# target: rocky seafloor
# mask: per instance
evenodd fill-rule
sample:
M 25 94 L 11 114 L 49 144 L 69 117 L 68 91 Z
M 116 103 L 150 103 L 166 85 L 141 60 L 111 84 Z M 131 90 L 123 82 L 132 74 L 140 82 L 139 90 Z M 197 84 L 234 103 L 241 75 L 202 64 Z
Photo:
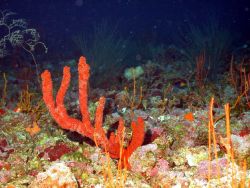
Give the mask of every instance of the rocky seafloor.
M 145 122 L 145 136 L 143 145 L 137 148 L 129 158 L 130 170 L 118 169 L 118 160 L 109 158 L 109 155 L 99 148 L 91 141 L 76 133 L 61 129 L 54 121 L 42 100 L 41 92 L 30 89 L 24 88 L 21 96 L 16 103 L 11 101 L 11 96 L 15 96 L 10 84 L 7 87 L 8 97 L 5 98 L 5 104 L 0 110 L 0 187 L 15 187 L 19 188 L 26 187 L 34 188 L 51 187 L 56 184 L 60 187 L 146 187 L 207 187 L 250 187 L 250 108 L 248 103 L 249 91 L 237 100 L 238 95 L 228 80 L 228 74 L 224 73 L 215 83 L 205 83 L 203 88 L 198 88 L 193 79 L 187 80 L 186 74 L 170 68 L 164 69 L 155 64 L 148 63 L 141 67 L 144 72 L 134 80 L 123 77 L 122 85 L 127 89 L 119 88 L 106 89 L 90 88 L 89 93 L 89 111 L 93 122 L 99 96 L 106 96 L 106 102 L 103 127 L 105 131 L 113 130 L 120 117 L 123 117 L 126 123 L 124 146 L 128 144 L 132 134 L 130 123 L 133 117 L 142 117 Z M 69 89 L 64 103 L 71 117 L 80 118 L 77 83 L 74 83 Z M 210 149 L 208 145 L 209 135 L 208 125 L 209 119 L 209 104 L 212 97 L 216 100 L 213 109 L 216 144 L 216 158 L 213 145 Z M 229 102 L 232 107 L 230 114 L 230 153 L 228 153 L 226 123 L 224 105 Z M 134 81 L 137 88 L 133 91 Z M 140 86 L 142 90 L 140 95 Z

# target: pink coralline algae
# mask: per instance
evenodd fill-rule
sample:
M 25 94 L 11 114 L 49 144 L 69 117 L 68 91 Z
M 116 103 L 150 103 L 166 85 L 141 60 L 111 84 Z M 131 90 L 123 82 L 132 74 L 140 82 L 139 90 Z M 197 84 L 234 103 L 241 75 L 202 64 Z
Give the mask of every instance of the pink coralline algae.
M 150 172 L 150 176 L 165 175 L 167 175 L 169 170 L 169 165 L 168 161 L 167 161 L 163 159 L 159 159 L 154 168 L 153 169 L 152 168 Z
M 39 157 L 44 158 L 46 156 L 47 156 L 49 161 L 54 161 L 58 159 L 60 159 L 61 156 L 68 153 L 74 152 L 77 149 L 75 148 L 71 148 L 65 144 L 63 143 L 59 143 L 54 146 L 49 147 L 44 150 L 45 151 L 41 153 L 40 152 Z
M 216 160 L 211 161 L 211 168 L 210 175 L 211 173 L 211 178 L 215 178 L 219 176 L 222 176 L 223 169 L 226 169 L 227 163 L 227 159 L 225 158 L 221 158 L 217 160 L 219 161 L 217 163 Z M 198 167 L 197 174 L 200 178 L 207 178 L 209 173 L 209 168 L 210 162 L 208 161 L 204 161 L 200 162 Z

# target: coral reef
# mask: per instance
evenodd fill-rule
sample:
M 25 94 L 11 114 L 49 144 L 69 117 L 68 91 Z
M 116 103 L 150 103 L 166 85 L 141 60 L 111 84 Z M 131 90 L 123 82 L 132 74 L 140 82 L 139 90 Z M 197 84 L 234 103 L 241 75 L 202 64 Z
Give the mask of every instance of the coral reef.
M 111 89 L 89 88 L 89 67 L 84 57 L 80 57 L 78 68 L 64 67 L 64 72 L 61 83 L 59 82 L 61 73 L 57 70 L 44 71 L 42 75 L 42 96 L 32 87 L 25 87 L 16 103 L 8 104 L 12 96 L 16 97 L 14 90 L 10 89 L 11 80 L 0 82 L 6 85 L 5 97 L 0 110 L 0 170 L 0 186 L 5 187 L 28 187 L 57 185 L 58 187 L 68 185 L 79 187 L 193 187 L 227 187 L 248 186 L 250 177 L 249 168 L 249 135 L 250 115 L 248 111 L 246 91 L 242 97 L 237 97 L 232 84 L 227 79 L 227 72 L 214 83 L 204 82 L 204 89 L 197 88 L 195 76 L 187 78 L 187 71 L 180 72 L 179 66 L 164 67 L 155 62 L 142 65 L 143 72 L 135 79 L 128 80 L 123 75 L 121 84 L 127 89 L 123 90 L 120 84 L 113 85 Z M 223 104 L 231 102 L 230 114 L 224 110 Z M 55 97 L 53 93 L 54 88 L 60 88 Z M 52 86 L 51 74 L 56 77 Z M 213 103 L 209 102 L 212 96 L 215 96 Z M 213 125 L 208 126 L 208 122 L 213 122 Z M 61 176 L 70 177 L 62 180 Z M 125 122 L 132 125 L 126 127 Z M 71 67 L 75 64 L 72 60 Z M 142 89 L 139 94 L 138 88 Z

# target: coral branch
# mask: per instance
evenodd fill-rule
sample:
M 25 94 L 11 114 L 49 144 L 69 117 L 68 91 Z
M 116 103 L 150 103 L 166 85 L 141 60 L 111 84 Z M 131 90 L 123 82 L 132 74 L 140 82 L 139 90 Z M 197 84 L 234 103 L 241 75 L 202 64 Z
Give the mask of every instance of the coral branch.
M 80 57 L 78 66 L 79 78 L 79 98 L 80 108 L 82 115 L 82 121 L 86 122 L 85 123 L 90 125 L 91 124 L 90 120 L 90 116 L 89 114 L 87 100 L 88 102 L 88 96 L 87 91 L 88 87 L 89 73 L 89 68 L 90 70 L 88 63 L 87 65 L 86 60 L 84 57 Z
M 116 136 L 113 131 L 109 139 L 108 139 L 104 130 L 102 127 L 103 121 L 103 113 L 105 102 L 105 98 L 103 97 L 100 98 L 96 111 L 95 118 L 95 123 L 93 127 L 90 120 L 90 115 L 88 109 L 88 96 L 87 92 L 88 88 L 89 72 L 89 66 L 86 62 L 85 57 L 80 57 L 78 66 L 79 82 L 79 99 L 80 109 L 82 116 L 82 120 L 71 118 L 68 114 L 64 104 L 64 98 L 70 83 L 71 76 L 70 73 L 70 68 L 66 66 L 63 71 L 63 76 L 59 90 L 56 96 L 56 100 L 54 100 L 53 95 L 53 86 L 50 72 L 47 70 L 44 71 L 41 76 L 42 80 L 42 87 L 43 99 L 51 115 L 60 127 L 71 131 L 75 131 L 82 135 L 87 137 L 95 141 L 95 143 L 109 153 L 112 158 L 118 158 L 122 157 L 122 165 L 129 167 L 128 159 L 131 155 L 138 147 L 142 145 L 144 138 L 145 133 L 144 130 L 144 122 L 142 118 L 139 118 L 131 123 L 133 133 L 131 142 L 127 148 L 123 148 L 122 147 L 122 139 L 124 131 L 124 123 L 123 119 L 120 119 L 118 128 Z M 121 154 L 121 147 L 123 152 Z

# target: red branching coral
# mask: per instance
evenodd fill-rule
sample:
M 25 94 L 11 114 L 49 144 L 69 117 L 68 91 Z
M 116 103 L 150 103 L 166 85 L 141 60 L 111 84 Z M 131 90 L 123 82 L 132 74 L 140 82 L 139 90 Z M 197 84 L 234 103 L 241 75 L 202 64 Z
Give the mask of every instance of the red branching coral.
M 144 123 L 143 119 L 139 117 L 137 121 L 133 121 L 131 124 L 133 133 L 131 141 L 127 148 L 122 148 L 122 140 L 124 129 L 124 123 L 123 119 L 120 119 L 118 129 L 116 135 L 113 131 L 108 139 L 105 132 L 102 127 L 103 121 L 103 113 L 105 102 L 105 97 L 100 97 L 95 116 L 95 121 L 94 126 L 91 124 L 89 111 L 88 110 L 88 96 L 87 92 L 89 76 L 89 66 L 86 62 L 85 57 L 80 57 L 78 66 L 79 84 L 79 99 L 80 109 L 82 116 L 82 120 L 75 119 L 69 116 L 66 109 L 64 105 L 64 98 L 67 90 L 69 86 L 71 77 L 70 72 L 70 68 L 66 66 L 63 71 L 63 76 L 59 90 L 56 95 L 56 99 L 54 101 L 53 94 L 53 86 L 50 72 L 47 70 L 44 71 L 41 76 L 42 80 L 42 87 L 43 99 L 51 115 L 61 128 L 66 129 L 71 131 L 75 131 L 93 140 L 99 146 L 105 150 L 113 158 L 121 159 L 123 166 L 129 167 L 128 159 L 132 153 L 136 150 L 136 148 L 142 145 L 144 138 L 145 133 L 144 130 Z

